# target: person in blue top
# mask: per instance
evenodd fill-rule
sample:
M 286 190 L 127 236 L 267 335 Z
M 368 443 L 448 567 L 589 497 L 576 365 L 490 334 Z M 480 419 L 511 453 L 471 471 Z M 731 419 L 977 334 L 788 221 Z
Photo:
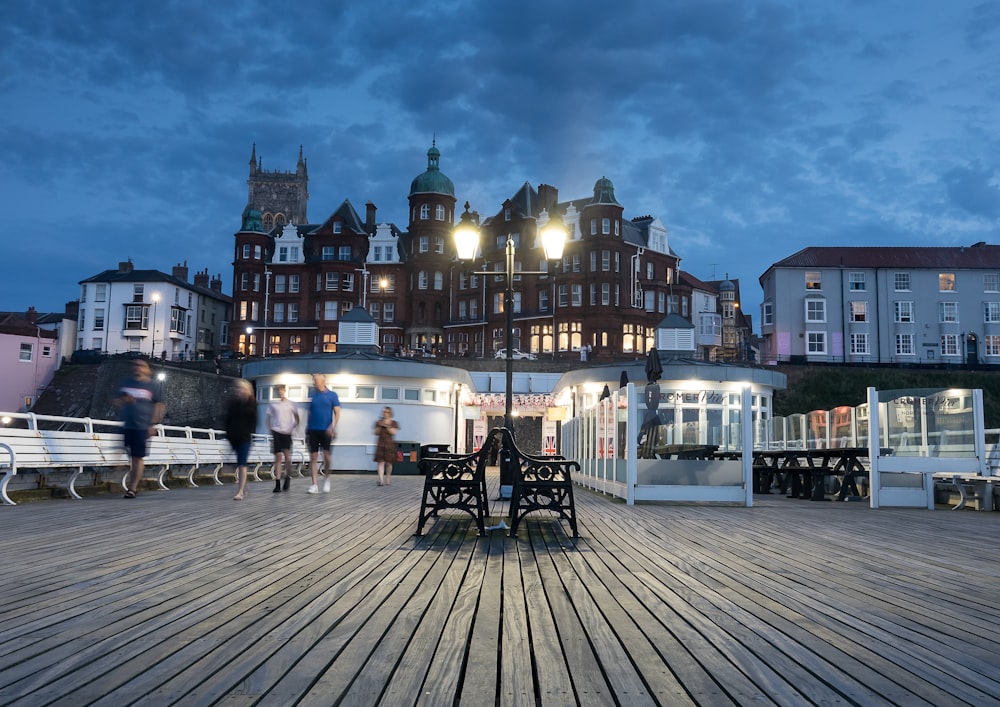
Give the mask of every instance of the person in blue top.
M 132 375 L 121 382 L 114 403 L 119 409 L 123 427 L 123 441 L 130 458 L 130 470 L 124 498 L 135 498 L 144 472 L 144 459 L 148 450 L 148 439 L 151 435 L 155 426 L 163 420 L 164 408 L 159 383 L 153 380 L 151 368 L 146 360 L 136 359 L 132 365 Z
M 310 467 L 312 484 L 306 492 L 312 494 L 319 494 L 318 481 L 318 452 L 323 451 L 325 478 L 323 489 L 323 493 L 329 493 L 331 489 L 330 474 L 332 469 L 331 444 L 336 435 L 336 427 L 339 421 L 341 409 L 339 396 L 334 392 L 326 388 L 325 374 L 313 374 L 314 390 L 310 403 L 306 432 L 306 439 L 310 454 Z

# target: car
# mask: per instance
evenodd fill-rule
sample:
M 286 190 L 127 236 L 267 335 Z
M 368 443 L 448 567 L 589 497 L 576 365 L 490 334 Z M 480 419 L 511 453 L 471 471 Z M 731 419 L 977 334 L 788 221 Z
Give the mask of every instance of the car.
M 515 360 L 537 360 L 537 356 L 533 353 L 527 352 L 522 352 L 516 348 L 512 350 L 512 358 Z M 506 349 L 500 349 L 495 352 L 495 359 L 506 359 L 507 355 Z
M 104 357 L 101 351 L 94 349 L 80 349 L 72 352 L 70 362 L 76 364 L 97 364 L 101 363 Z

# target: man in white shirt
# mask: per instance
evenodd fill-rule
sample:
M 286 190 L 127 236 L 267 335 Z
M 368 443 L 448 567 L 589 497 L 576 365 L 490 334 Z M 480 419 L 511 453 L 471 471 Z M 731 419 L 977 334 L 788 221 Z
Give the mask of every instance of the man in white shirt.
M 298 426 L 300 419 L 297 405 L 286 397 L 286 385 L 280 384 L 274 387 L 280 398 L 269 404 L 266 416 L 267 426 L 272 436 L 275 459 L 274 466 L 275 486 L 272 492 L 288 491 L 290 483 L 290 454 L 292 443 L 292 435 Z M 282 477 L 284 473 L 284 481 L 282 485 Z

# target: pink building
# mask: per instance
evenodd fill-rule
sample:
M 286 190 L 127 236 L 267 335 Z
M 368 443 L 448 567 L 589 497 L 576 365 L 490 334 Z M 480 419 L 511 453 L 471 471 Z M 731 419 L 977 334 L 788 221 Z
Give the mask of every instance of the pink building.
M 0 411 L 18 412 L 30 409 L 39 394 L 51 380 L 59 364 L 58 333 L 37 325 L 38 316 L 33 307 L 23 314 L 6 312 L 0 314 L 0 370 L 4 371 L 0 379 Z

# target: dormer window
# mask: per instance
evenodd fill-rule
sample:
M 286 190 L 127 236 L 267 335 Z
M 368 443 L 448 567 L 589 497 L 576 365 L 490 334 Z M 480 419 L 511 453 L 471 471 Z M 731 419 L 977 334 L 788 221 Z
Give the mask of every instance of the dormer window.
M 337 221 L 333 223 L 333 232 L 334 234 L 338 234 L 342 233 L 342 222 Z
M 505 208 L 504 211 L 504 220 L 506 221 L 510 221 L 511 219 L 511 209 L 509 208 Z

